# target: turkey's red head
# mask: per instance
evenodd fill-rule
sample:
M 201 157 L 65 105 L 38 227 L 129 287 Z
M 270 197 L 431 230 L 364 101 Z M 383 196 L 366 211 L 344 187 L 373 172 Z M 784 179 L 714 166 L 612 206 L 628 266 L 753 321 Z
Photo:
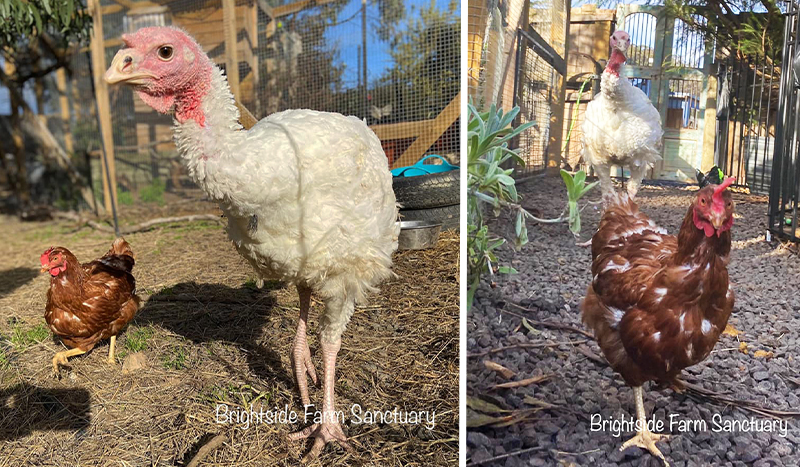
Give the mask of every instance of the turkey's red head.
M 159 112 L 168 113 L 174 109 L 177 119 L 181 122 L 192 119 L 204 126 L 204 117 L 201 110 L 201 99 L 209 90 L 211 83 L 212 64 L 195 40 L 185 32 L 175 27 L 148 27 L 123 36 L 124 47 L 117 53 L 105 75 L 105 79 L 109 84 L 123 83 L 133 86 L 144 102 Z
M 617 30 L 611 35 L 610 40 L 610 45 L 612 52 L 615 50 L 620 50 L 624 55 L 627 51 L 631 43 L 630 37 L 628 33 L 622 30 Z
M 67 258 L 64 249 L 59 247 L 57 248 L 51 247 L 40 256 L 41 268 L 41 272 L 49 271 L 51 276 L 55 277 L 67 270 Z
M 732 184 L 735 178 L 730 176 L 719 185 L 709 185 L 699 191 L 693 207 L 693 219 L 695 226 L 699 229 L 704 231 L 706 237 L 710 237 L 716 233 L 717 237 L 732 227 L 734 219 L 733 216 L 734 205 L 731 193 L 726 189 Z

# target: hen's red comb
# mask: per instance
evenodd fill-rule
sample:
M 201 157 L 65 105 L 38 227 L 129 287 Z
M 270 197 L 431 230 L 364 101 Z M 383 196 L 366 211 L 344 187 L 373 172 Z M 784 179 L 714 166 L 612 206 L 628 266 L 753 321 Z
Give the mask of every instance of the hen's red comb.
M 732 185 L 735 180 L 735 177 L 728 177 L 719 185 L 714 188 L 714 192 L 712 196 L 713 203 L 721 205 L 723 201 L 721 196 L 725 189 Z

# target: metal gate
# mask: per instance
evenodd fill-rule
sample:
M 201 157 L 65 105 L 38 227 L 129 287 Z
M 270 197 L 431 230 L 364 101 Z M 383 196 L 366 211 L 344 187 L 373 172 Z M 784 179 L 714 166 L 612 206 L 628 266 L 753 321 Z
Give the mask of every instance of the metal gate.
M 686 181 L 695 179 L 695 168 L 700 168 L 702 164 L 708 82 L 714 48 L 706 44 L 701 34 L 691 30 L 683 21 L 667 14 L 664 7 L 644 5 L 619 5 L 617 9 L 618 27 L 629 33 L 631 40 L 626 69 L 626 75 L 632 83 L 646 93 L 661 116 L 662 127 L 664 131 L 663 160 L 655 166 L 651 178 Z
M 769 190 L 772 178 L 773 153 L 775 140 L 774 135 L 779 97 L 779 78 L 776 74 L 773 63 L 780 63 L 780 58 L 759 56 L 742 59 L 732 56 L 719 62 L 717 76 L 718 81 L 715 156 L 716 163 L 726 175 L 736 177 L 736 184 L 745 185 L 754 193 L 767 194 Z
M 800 241 L 800 232 L 797 227 L 798 223 L 798 201 L 800 197 L 800 161 L 798 155 L 800 151 L 800 118 L 797 113 L 800 108 L 800 71 L 793 66 L 795 61 L 800 61 L 798 57 L 798 42 L 800 38 L 798 34 L 798 5 L 794 2 L 788 2 L 784 28 L 784 42 L 780 80 L 779 102 L 772 170 L 772 182 L 770 188 L 769 217 L 769 231 L 780 238 Z

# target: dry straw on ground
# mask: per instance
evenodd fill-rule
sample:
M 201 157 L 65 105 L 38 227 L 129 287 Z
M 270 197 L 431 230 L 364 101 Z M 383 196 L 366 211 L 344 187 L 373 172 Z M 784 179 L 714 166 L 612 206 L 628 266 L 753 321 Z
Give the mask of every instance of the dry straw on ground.
M 145 353 L 148 367 L 127 375 L 105 363 L 106 343 L 87 355 L 72 359 L 59 380 L 52 378 L 50 360 L 61 347 L 42 326 L 48 277 L 38 275 L 38 256 L 50 245 L 68 246 L 82 261 L 92 260 L 107 250 L 113 236 L 67 221 L 25 224 L 3 217 L 0 232 L 0 362 L 0 466 L 45 465 L 188 465 L 199 449 L 221 433 L 225 440 L 201 460 L 200 465 L 296 465 L 309 446 L 306 442 L 288 443 L 284 436 L 304 425 L 262 424 L 246 428 L 215 423 L 215 406 L 270 408 L 287 406 L 302 415 L 303 411 L 290 373 L 289 354 L 298 315 L 297 292 L 278 283 L 256 288 L 250 267 L 238 256 L 217 222 L 170 225 L 126 237 L 136 253 L 135 277 L 145 306 L 118 340 L 118 361 L 137 350 Z M 332 446 L 326 449 L 317 464 L 401 466 L 457 464 L 458 443 L 458 235 L 445 232 L 434 250 L 396 252 L 394 269 L 400 278 L 384 284 L 367 306 L 358 308 L 344 337 L 337 370 L 337 409 L 348 412 L 345 430 L 356 450 L 352 455 Z M 428 410 L 437 413 L 433 431 L 422 425 L 354 424 L 348 411 L 356 403 L 367 409 Z M 216 212 L 212 205 L 200 202 L 159 210 L 146 208 L 148 218 L 130 208 L 124 215 L 136 220 L 195 212 Z M 312 302 L 310 346 L 319 372 L 316 311 L 322 304 Z M 321 402 L 321 389 L 311 388 L 312 401 Z

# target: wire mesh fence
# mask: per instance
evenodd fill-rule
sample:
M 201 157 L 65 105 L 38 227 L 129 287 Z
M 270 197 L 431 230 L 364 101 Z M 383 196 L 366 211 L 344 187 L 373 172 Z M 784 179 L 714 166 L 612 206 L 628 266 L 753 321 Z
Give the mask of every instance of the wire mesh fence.
M 531 122 L 536 123 L 517 138 L 511 145 L 518 149 L 524 164 L 515 169 L 514 176 L 520 178 L 536 174 L 547 168 L 549 150 L 560 145 L 562 120 L 554 117 L 563 114 L 563 79 L 566 67 L 564 60 L 567 27 L 566 2 L 559 0 L 543 0 L 535 2 L 518 1 L 500 2 L 488 0 L 471 2 L 468 17 L 469 34 L 468 63 L 468 84 L 470 97 L 478 108 L 487 108 L 492 103 L 507 110 L 517 105 L 521 110 L 515 125 Z
M 46 105 L 54 111 L 47 119 L 52 132 L 89 174 L 98 200 L 103 200 L 103 141 L 99 122 L 109 118 L 113 144 L 105 149 L 113 161 L 112 179 L 116 180 L 118 209 L 124 213 L 126 206 L 143 203 L 165 204 L 180 198 L 200 197 L 182 164 L 172 139 L 172 116 L 158 114 L 138 98 L 129 87 L 116 86 L 108 88 L 109 108 L 98 107 L 97 77 L 92 67 L 98 60 L 107 66 L 122 45 L 121 35 L 149 26 L 178 26 L 193 36 L 212 60 L 225 71 L 236 99 L 258 118 L 289 108 L 305 108 L 354 115 L 366 121 L 380 139 L 391 166 L 410 165 L 429 153 L 440 154 L 452 162 L 459 162 L 460 2 L 452 0 L 400 1 L 327 0 L 288 2 L 269 0 L 160 0 L 156 2 L 132 0 L 100 0 L 98 7 L 102 34 L 96 36 L 102 56 L 87 46 L 75 55 L 63 82 L 48 82 L 53 91 L 46 93 Z

